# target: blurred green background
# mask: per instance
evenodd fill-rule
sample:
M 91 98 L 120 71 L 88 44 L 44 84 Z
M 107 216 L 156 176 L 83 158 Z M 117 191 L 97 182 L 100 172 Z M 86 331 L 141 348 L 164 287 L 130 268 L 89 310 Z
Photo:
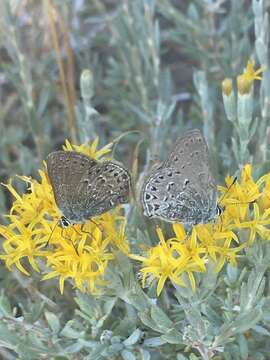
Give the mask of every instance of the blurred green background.
M 126 136 L 117 148 L 117 158 L 130 167 L 134 159 L 134 150 L 139 141 L 144 140 L 138 152 L 141 166 L 157 156 L 162 157 L 175 139 L 187 128 L 198 127 L 203 129 L 214 159 L 217 177 L 235 169 L 235 165 L 230 158 L 231 125 L 226 120 L 222 103 L 221 82 L 225 77 L 232 77 L 241 72 L 253 51 L 254 35 L 253 12 L 249 1 L 156 1 L 151 0 L 95 1 L 71 0 L 21 1 L 3 0 L 0 4 L 0 35 L 1 55 L 0 70 L 1 92 L 0 96 L 1 106 L 0 118 L 1 134 L 0 145 L 1 179 L 5 181 L 16 174 L 35 175 L 43 160 L 49 152 L 60 147 L 66 138 L 78 144 L 99 135 L 102 146 L 128 130 L 140 130 L 141 134 L 131 134 Z M 87 68 L 94 75 L 88 99 L 83 99 L 80 87 L 80 75 Z M 1 212 L 5 211 L 5 198 L 1 189 Z M 92 106 L 99 114 L 88 113 Z

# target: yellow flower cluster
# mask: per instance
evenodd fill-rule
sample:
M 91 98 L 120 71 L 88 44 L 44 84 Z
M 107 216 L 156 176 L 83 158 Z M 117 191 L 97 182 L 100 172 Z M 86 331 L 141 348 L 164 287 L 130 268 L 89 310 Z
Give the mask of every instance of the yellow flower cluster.
M 252 86 L 255 80 L 261 80 L 262 78 L 261 74 L 263 71 L 262 67 L 256 70 L 255 71 L 254 65 L 254 61 L 250 60 L 249 60 L 246 67 L 243 72 L 244 73 L 240 74 L 237 78 L 237 85 L 238 91 L 241 95 L 248 94 L 249 94 L 252 88 Z
M 270 240 L 270 174 L 264 175 L 256 183 L 252 176 L 252 167 L 248 164 L 242 169 L 240 180 L 236 181 L 231 177 L 226 177 L 226 187 L 218 187 L 221 194 L 219 205 L 225 209 L 223 213 L 214 223 L 194 225 L 190 234 L 186 233 L 183 225 L 176 223 L 171 226 L 175 235 L 166 241 L 161 229 L 157 227 L 157 233 L 159 240 L 159 244 L 149 249 L 145 256 L 131 255 L 132 258 L 142 263 L 142 282 L 144 287 L 147 278 L 158 280 L 157 293 L 159 295 L 167 279 L 173 283 L 182 286 L 188 286 L 184 280 L 187 274 L 193 290 L 196 287 L 194 273 L 206 271 L 206 264 L 210 261 L 214 263 L 216 272 L 221 270 L 226 261 L 235 266 L 237 256 L 240 251 L 253 243 L 257 235 L 264 240 Z
M 261 80 L 262 78 L 262 76 L 261 75 L 264 70 L 263 68 L 258 68 L 256 71 L 254 68 L 254 61 L 250 60 L 249 60 L 246 67 L 243 72 L 242 76 L 247 80 L 253 82 L 255 81 L 253 80 Z
M 19 177 L 28 184 L 28 191 L 21 196 L 16 191 L 11 183 L 5 185 L 15 198 L 13 205 L 8 216 L 8 225 L 0 225 L 0 234 L 4 238 L 3 245 L 4 254 L 0 256 L 10 270 L 14 264 L 24 274 L 29 275 L 29 264 L 35 271 L 40 272 L 46 262 L 47 272 L 43 277 L 44 281 L 58 276 L 61 294 L 64 290 L 64 282 L 69 279 L 73 281 L 74 286 L 83 291 L 89 290 L 93 292 L 97 291 L 99 286 L 104 284 L 103 278 L 108 262 L 115 258 L 111 249 L 116 248 L 126 253 L 130 252 L 125 235 L 125 218 L 121 215 L 119 207 L 112 211 L 95 218 L 94 222 L 90 220 L 83 225 L 77 224 L 64 229 L 57 225 L 61 214 L 55 202 L 52 190 L 46 171 L 39 170 L 40 182 L 26 177 Z M 83 145 L 79 146 L 71 145 L 67 140 L 63 150 L 69 151 L 74 150 L 85 154 L 94 159 L 98 159 L 110 152 L 111 143 L 97 151 L 98 138 L 89 146 Z
M 244 68 L 243 73 L 238 76 L 237 79 L 237 88 L 239 93 L 243 95 L 245 94 L 249 94 L 252 88 L 253 84 L 255 80 L 262 80 L 262 73 L 264 70 L 263 68 L 259 68 L 255 70 L 255 64 L 253 60 L 249 60 L 247 63 L 246 67 Z M 233 88 L 233 83 L 232 79 L 227 78 L 223 80 L 222 85 L 222 93 L 228 97 L 232 94 Z M 226 106 L 225 109 L 226 111 Z

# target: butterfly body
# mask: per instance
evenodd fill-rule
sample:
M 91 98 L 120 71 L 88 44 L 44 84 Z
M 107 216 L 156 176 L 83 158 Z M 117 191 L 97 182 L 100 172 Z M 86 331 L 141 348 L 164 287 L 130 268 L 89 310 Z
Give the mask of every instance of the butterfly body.
M 189 225 L 195 225 L 201 223 L 207 223 L 216 218 L 220 211 L 220 209 L 217 204 L 217 195 L 215 183 L 209 168 L 209 161 L 207 145 L 201 133 L 197 128 L 188 132 L 182 137 L 178 139 L 167 159 L 156 169 L 151 172 L 144 182 L 141 192 L 141 201 L 145 215 L 149 217 L 155 217 L 170 222 L 182 222 Z
M 110 161 L 98 162 L 83 154 L 73 151 L 56 151 L 48 155 L 47 160 L 48 175 L 51 183 L 56 203 L 68 223 L 81 223 L 91 218 L 102 214 L 114 208 L 116 206 L 128 202 L 131 182 L 129 172 L 121 165 L 115 162 Z

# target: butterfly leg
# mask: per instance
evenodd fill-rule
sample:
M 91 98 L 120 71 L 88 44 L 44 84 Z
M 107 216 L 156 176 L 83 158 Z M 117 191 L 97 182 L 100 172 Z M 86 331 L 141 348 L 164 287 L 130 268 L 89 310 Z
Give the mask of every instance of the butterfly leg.
M 91 237 L 93 239 L 94 238 L 91 232 L 84 230 L 85 224 L 86 223 L 83 223 L 80 228 L 81 233 L 84 233 Z
M 91 221 L 94 225 L 95 223 L 96 227 L 98 227 L 101 232 L 104 230 L 102 226 L 103 225 L 101 225 L 97 223 L 92 219 L 90 217 L 89 221 Z
M 83 223 L 80 229 L 81 232 L 89 235 L 93 240 L 94 236 L 93 238 L 93 231 L 92 233 L 88 231 L 87 232 L 84 228 L 86 224 L 87 223 Z M 98 228 L 101 232 L 104 230 L 102 226 L 94 221 L 95 220 L 89 219 L 89 221 L 91 221 L 94 225 L 95 223 L 96 228 L 97 226 Z
M 79 254 L 77 248 L 76 249 L 75 245 L 70 237 L 64 236 L 64 228 L 65 230 L 64 226 L 61 230 L 61 236 L 62 238 L 68 240 L 66 241 L 70 241 L 77 255 L 79 256 Z M 78 233 L 76 229 L 74 229 L 74 227 L 72 228 Z

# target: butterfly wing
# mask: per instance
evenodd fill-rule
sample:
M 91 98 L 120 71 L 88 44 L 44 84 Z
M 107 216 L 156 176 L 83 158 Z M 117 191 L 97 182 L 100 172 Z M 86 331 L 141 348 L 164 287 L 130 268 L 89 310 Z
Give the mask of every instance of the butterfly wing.
M 182 137 L 178 139 L 167 159 L 164 163 L 164 167 L 173 167 L 183 172 L 188 179 L 193 181 L 197 191 L 204 198 L 201 200 L 213 199 L 213 202 L 216 202 L 216 185 L 209 164 L 209 158 L 208 147 L 204 138 L 199 129 L 194 129 L 189 131 Z
M 78 185 L 85 172 L 97 165 L 96 161 L 83 154 L 72 151 L 57 151 L 49 154 L 46 161 L 47 165 L 48 174 L 52 187 L 56 204 L 66 218 L 73 222 L 80 221 L 80 214 L 78 211 L 78 206 L 76 196 Z
M 120 164 L 110 161 L 107 161 L 100 163 L 86 172 L 79 183 L 77 193 L 79 197 L 79 201 L 84 210 L 85 219 L 99 215 L 110 210 L 116 206 L 125 203 L 129 201 L 129 197 L 131 184 L 131 178 L 129 172 Z
M 151 174 L 144 184 L 142 191 L 142 199 L 145 215 L 155 217 L 159 217 L 167 221 L 179 221 L 189 224 L 195 224 L 209 222 L 216 216 L 216 186 L 209 167 L 209 158 L 207 145 L 201 133 L 197 128 L 188 132 L 182 137 L 178 139 L 167 159 L 163 163 L 162 168 Z
M 199 129 L 192 129 L 194 130 L 187 131 L 184 136 L 179 138 L 174 145 L 168 157 L 164 162 L 163 167 L 172 167 L 177 169 L 181 171 L 188 172 L 193 171 L 194 175 L 198 180 L 202 175 L 202 173 L 206 173 L 211 176 L 209 165 L 209 159 L 208 148 L 206 142 Z

